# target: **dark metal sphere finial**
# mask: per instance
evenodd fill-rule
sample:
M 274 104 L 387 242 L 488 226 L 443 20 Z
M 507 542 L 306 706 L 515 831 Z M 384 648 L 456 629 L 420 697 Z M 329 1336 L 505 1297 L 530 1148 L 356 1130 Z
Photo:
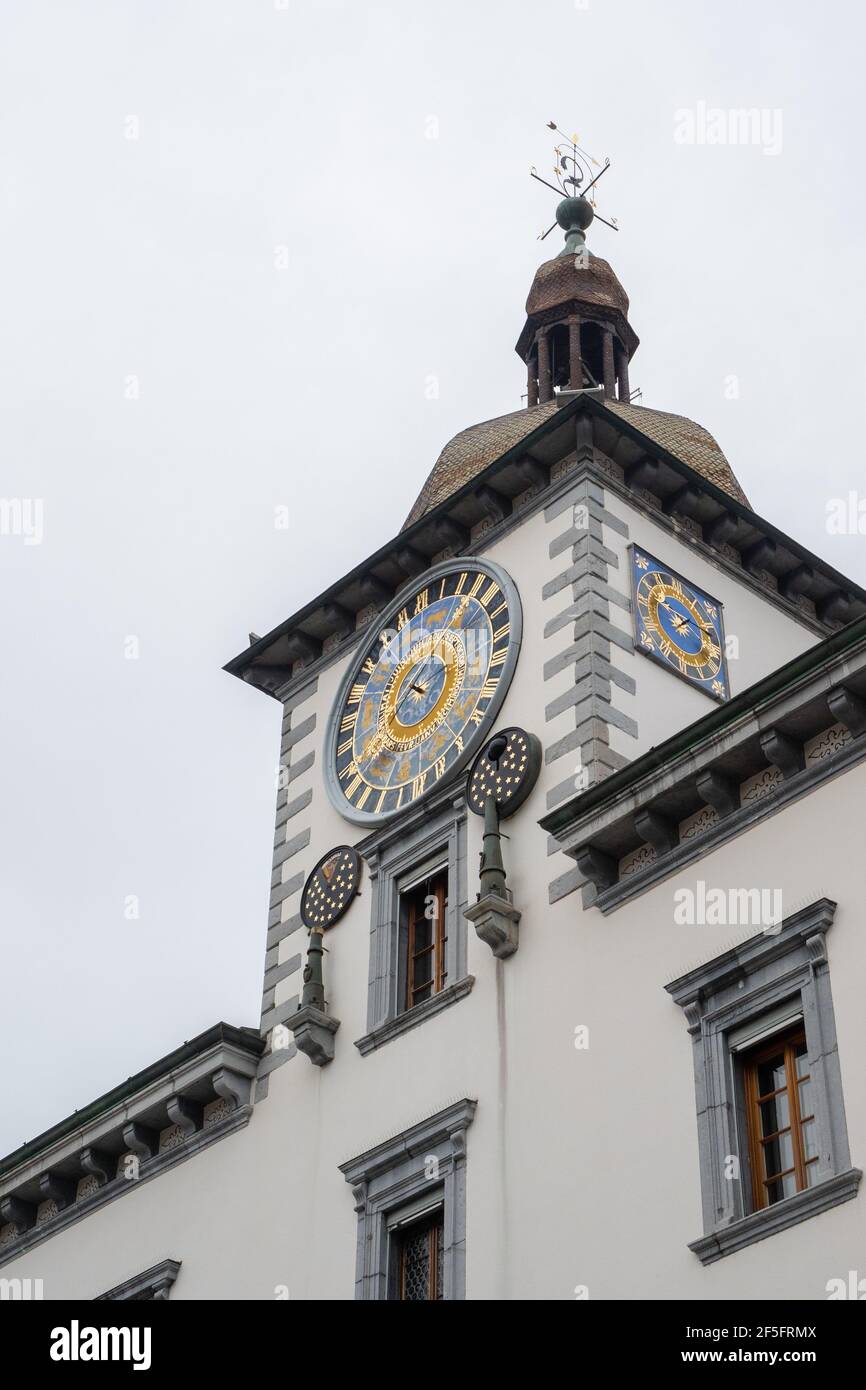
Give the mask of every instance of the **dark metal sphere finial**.
M 595 196 L 587 197 L 609 166 L 611 161 L 606 158 L 603 163 L 587 153 L 579 144 L 578 135 L 574 134 L 555 146 L 556 163 L 554 167 L 555 185 L 542 178 L 533 167 L 530 172 L 532 177 L 563 197 L 556 210 L 556 223 L 564 230 L 566 245 L 560 255 L 580 254 L 585 244 L 585 232 L 595 218 L 617 231 L 616 218 L 609 221 L 598 214 L 595 207 Z M 547 127 L 562 136 L 557 124 L 551 121 Z M 539 239 L 544 240 L 554 228 L 550 227 Z M 600 171 L 593 176 L 592 166 Z

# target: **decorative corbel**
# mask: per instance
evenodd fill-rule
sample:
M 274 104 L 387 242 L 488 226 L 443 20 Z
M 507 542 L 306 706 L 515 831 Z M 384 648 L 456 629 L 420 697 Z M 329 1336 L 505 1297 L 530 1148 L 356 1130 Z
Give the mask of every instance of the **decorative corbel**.
M 116 1178 L 117 1158 L 103 1150 L 89 1145 L 79 1153 L 79 1162 L 84 1174 L 95 1177 L 100 1188 Z
M 677 823 L 652 808 L 647 808 L 636 813 L 634 817 L 634 824 L 640 838 L 651 845 L 658 855 L 665 854 L 676 848 L 679 843 L 679 832 Z
M 512 510 L 512 500 L 488 485 L 484 484 L 474 489 L 474 496 L 483 508 L 485 517 L 494 523 L 502 520 L 509 516 Z
M 168 1100 L 166 1108 L 170 1121 L 182 1131 L 185 1137 L 189 1137 L 203 1127 L 203 1106 L 197 1102 L 178 1095 Z
M 75 1200 L 77 1185 L 74 1181 L 52 1172 L 47 1172 L 40 1175 L 39 1182 L 39 1189 L 42 1200 L 52 1200 L 59 1211 L 71 1206 Z
M 786 735 L 777 728 L 773 727 L 761 734 L 760 739 L 761 748 L 769 763 L 779 767 L 785 780 L 803 770 L 805 763 L 803 744 Z
M 0 1219 L 3 1223 L 12 1225 L 15 1231 L 16 1238 L 22 1236 L 36 1224 L 37 1209 L 34 1203 L 11 1195 L 0 1200 Z
M 866 731 L 866 701 L 845 686 L 840 685 L 832 689 L 827 695 L 827 703 L 833 717 L 847 729 L 854 738 Z
M 780 594 L 787 599 L 794 601 L 810 587 L 814 579 L 814 570 L 806 563 L 796 566 L 779 578 L 778 585 Z
M 126 1149 L 144 1161 L 152 1157 L 158 1152 L 159 1138 L 158 1134 L 154 1129 L 137 1122 L 130 1122 L 123 1127 L 122 1134 Z
M 733 780 L 715 769 L 711 768 L 698 775 L 696 782 L 697 790 L 703 801 L 714 808 L 721 817 L 727 816 L 739 808 L 740 804 L 739 787 Z
M 296 1047 L 307 1056 L 315 1066 L 323 1066 L 333 1060 L 335 1049 L 335 1034 L 340 1025 L 340 1021 L 327 1014 L 323 978 L 323 931 L 318 928 L 311 928 L 307 958 L 303 973 L 304 983 L 300 1007 L 286 1021 L 286 1027 L 293 1033 Z
M 712 546 L 718 548 L 727 543 L 737 531 L 739 523 L 737 518 L 732 512 L 725 511 L 703 526 L 703 536 L 705 541 Z
M 572 856 L 585 879 L 593 886 L 597 893 L 613 886 L 618 880 L 618 861 L 593 844 L 587 843 L 574 850 Z
M 211 1083 L 217 1096 L 230 1102 L 233 1111 L 249 1109 L 252 1086 L 252 1078 L 241 1074 L 228 1067 L 222 1067 L 211 1076 Z

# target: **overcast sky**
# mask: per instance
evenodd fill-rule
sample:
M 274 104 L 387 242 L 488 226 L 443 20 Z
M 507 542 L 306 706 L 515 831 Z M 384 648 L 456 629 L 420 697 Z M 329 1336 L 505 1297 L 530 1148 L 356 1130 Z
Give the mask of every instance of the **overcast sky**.
M 0 412 L 3 499 L 31 501 L 0 533 L 2 689 L 0 1153 L 8 1151 L 219 1019 L 257 1026 L 266 923 L 280 708 L 219 669 L 256 632 L 265 633 L 395 534 L 444 442 L 464 426 L 520 407 L 525 373 L 513 350 L 533 269 L 562 242 L 537 242 L 556 200 L 527 175 L 551 166 L 551 117 L 612 163 L 598 208 L 622 229 L 592 228 L 590 247 L 612 262 L 631 299 L 631 320 L 642 342 L 630 373 L 644 404 L 693 416 L 716 435 L 758 512 L 864 584 L 864 536 L 828 533 L 827 504 L 865 487 L 860 424 L 864 383 L 864 182 L 861 176 L 863 18 L 852 4 L 681 0 L 488 0 L 367 4 L 357 0 L 0 0 Z M 753 140 L 711 144 L 715 109 L 760 111 Z M 275 507 L 290 507 L 290 529 L 274 529 Z

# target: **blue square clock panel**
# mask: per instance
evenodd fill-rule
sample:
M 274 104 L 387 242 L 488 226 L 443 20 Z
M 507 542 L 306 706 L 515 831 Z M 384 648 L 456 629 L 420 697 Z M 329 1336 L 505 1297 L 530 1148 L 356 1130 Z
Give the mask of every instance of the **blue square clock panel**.
M 704 591 L 634 544 L 631 548 L 631 562 L 636 648 L 645 655 L 721 702 L 729 699 L 730 691 L 725 654 L 725 641 L 722 605 Z

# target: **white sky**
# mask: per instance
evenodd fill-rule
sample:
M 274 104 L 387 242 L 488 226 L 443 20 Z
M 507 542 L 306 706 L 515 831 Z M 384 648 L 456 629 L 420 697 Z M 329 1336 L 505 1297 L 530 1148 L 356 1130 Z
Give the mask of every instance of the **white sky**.
M 561 241 L 536 242 L 556 203 L 527 173 L 550 166 L 550 117 L 611 160 L 598 210 L 619 217 L 621 233 L 592 228 L 590 247 L 611 260 L 631 299 L 631 320 L 642 341 L 630 373 L 646 404 L 691 415 L 716 434 L 757 511 L 865 585 L 864 537 L 827 534 L 827 502 L 864 487 L 860 421 L 864 379 L 864 186 L 861 168 L 863 18 L 849 3 L 568 0 L 361 4 L 358 0 L 2 0 L 0 8 L 0 420 L 3 497 L 43 499 L 43 543 L 0 534 L 2 677 L 0 840 L 0 1153 L 5 1153 L 215 1021 L 258 1024 L 272 837 L 279 706 L 220 671 L 253 630 L 266 632 L 395 534 L 445 440 L 466 425 L 519 407 L 524 371 L 513 351 L 533 270 Z M 676 143 L 675 112 L 701 104 L 781 112 L 781 149 Z M 274 507 L 291 507 L 291 529 L 274 530 Z M 140 920 L 125 920 L 124 902 L 139 896 Z M 124 659 L 126 637 L 139 640 L 139 660 Z M 439 378 L 439 399 L 427 399 L 427 377 Z

